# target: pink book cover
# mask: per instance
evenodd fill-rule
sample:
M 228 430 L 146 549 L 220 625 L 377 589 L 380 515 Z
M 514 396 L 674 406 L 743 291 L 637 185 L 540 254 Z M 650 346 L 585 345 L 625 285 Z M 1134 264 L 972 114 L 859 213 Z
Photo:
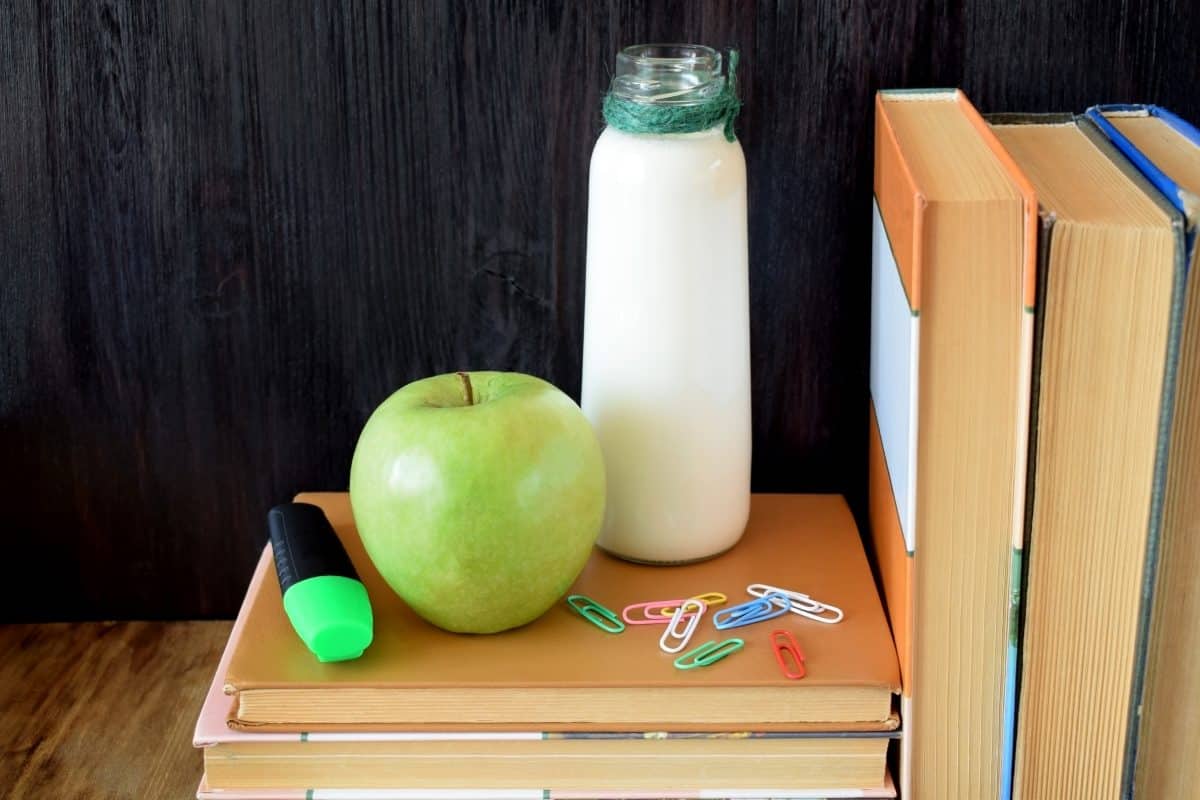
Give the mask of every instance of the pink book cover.
M 248 612 L 249 598 L 253 597 L 267 574 L 273 556 L 268 544 L 259 559 L 251 579 L 248 590 L 239 611 L 204 702 L 194 730 L 193 745 L 198 748 L 206 747 L 219 742 L 237 739 L 240 735 L 230 730 L 227 721 L 233 700 L 224 693 L 224 679 L 236 645 L 243 633 Z M 298 734 L 259 734 L 260 740 L 273 739 L 285 740 L 298 738 Z
M 800 791 L 781 789 L 771 791 L 709 790 L 693 792 L 683 789 L 671 794 L 613 794 L 527 790 L 456 790 L 352 789 L 266 790 L 227 792 L 209 790 L 203 780 L 197 791 L 197 800 L 760 800 L 806 800 L 852 798 L 896 798 L 896 791 L 889 775 L 883 788 L 871 790 L 810 790 Z

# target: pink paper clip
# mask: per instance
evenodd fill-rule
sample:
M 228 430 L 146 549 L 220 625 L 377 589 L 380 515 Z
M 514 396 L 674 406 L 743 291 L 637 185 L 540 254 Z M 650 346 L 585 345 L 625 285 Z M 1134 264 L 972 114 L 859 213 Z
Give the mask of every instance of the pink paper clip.
M 777 629 L 771 632 L 771 640 L 775 658 L 786 678 L 795 680 L 804 678 L 806 674 L 805 657 L 794 635 L 789 630 Z M 785 654 L 794 662 L 794 667 L 789 664 Z
M 671 600 L 652 601 L 628 605 L 622 611 L 622 617 L 627 624 L 634 625 L 657 624 L 664 625 L 669 623 L 676 610 L 684 600 L 679 598 Z M 667 608 L 672 609 L 670 613 L 663 615 L 660 611 Z M 641 616 L 635 616 L 634 612 L 641 612 Z

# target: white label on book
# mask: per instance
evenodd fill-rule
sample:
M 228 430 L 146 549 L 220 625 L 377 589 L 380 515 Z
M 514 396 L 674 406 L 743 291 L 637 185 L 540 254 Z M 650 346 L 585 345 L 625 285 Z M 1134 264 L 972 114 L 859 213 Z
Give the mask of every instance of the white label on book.
M 915 551 L 915 505 L 919 316 L 911 308 L 876 201 L 873 208 L 871 317 L 870 390 L 876 413 L 886 462 L 906 548 L 910 553 Z

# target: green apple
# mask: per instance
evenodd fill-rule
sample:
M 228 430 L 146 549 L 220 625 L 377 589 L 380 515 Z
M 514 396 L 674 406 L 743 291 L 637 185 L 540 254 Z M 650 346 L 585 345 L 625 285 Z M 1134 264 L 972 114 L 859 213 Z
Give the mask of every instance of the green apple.
M 515 373 L 477 372 L 440 375 L 410 383 L 390 396 L 369 418 L 356 445 L 350 474 L 350 496 L 356 524 L 367 553 L 387 583 L 424 619 L 448 631 L 490 634 L 523 625 L 542 615 L 566 592 L 586 563 L 602 524 L 605 500 L 605 472 L 598 440 L 579 407 L 563 392 L 537 377 Z

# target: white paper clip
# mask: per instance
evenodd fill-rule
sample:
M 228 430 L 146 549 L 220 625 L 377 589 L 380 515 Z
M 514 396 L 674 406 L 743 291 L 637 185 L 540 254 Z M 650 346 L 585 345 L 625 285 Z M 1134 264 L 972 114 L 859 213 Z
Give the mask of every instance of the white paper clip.
M 686 647 L 707 607 L 704 602 L 695 598 L 690 598 L 679 604 L 660 640 L 660 647 L 664 652 L 673 654 L 681 651 Z M 680 631 L 680 622 L 686 623 Z
M 755 597 L 761 597 L 773 593 L 782 594 L 791 600 L 789 610 L 794 613 L 825 624 L 832 624 L 840 622 L 844 617 L 844 612 L 838 607 L 818 601 L 806 594 L 760 583 L 750 584 L 746 589 L 747 593 Z M 774 602 L 779 603 L 778 598 Z

